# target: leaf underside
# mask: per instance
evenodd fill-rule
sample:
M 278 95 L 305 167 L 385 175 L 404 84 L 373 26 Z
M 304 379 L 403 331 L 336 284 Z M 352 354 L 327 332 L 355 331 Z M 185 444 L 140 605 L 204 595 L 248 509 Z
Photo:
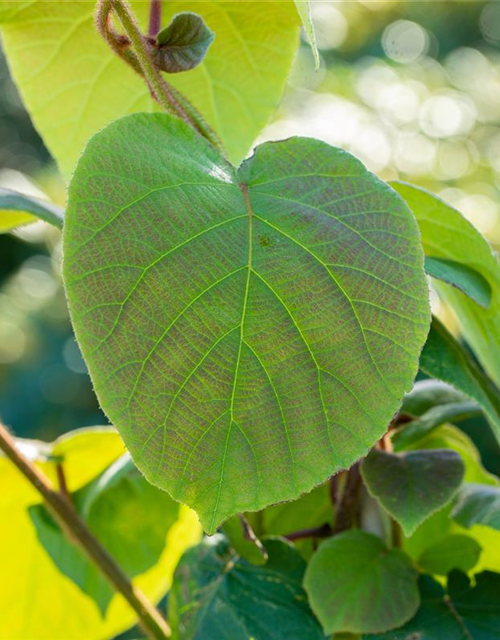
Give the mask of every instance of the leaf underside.
M 414 378 L 429 322 L 428 295 L 416 223 L 399 198 L 349 154 L 315 140 L 299 139 L 264 145 L 237 171 L 185 124 L 170 116 L 140 114 L 117 121 L 93 138 L 79 164 L 71 185 L 64 237 L 64 276 L 74 327 L 103 409 L 119 430 L 137 465 L 150 481 L 194 508 L 209 533 L 233 513 L 256 510 L 276 502 L 294 499 L 364 455 L 385 430 Z

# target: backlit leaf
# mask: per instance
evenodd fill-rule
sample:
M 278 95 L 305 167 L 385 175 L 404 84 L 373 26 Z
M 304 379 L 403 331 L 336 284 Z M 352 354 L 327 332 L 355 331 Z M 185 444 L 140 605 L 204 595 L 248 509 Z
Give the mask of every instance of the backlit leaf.
M 284 541 L 269 539 L 264 543 L 269 557 L 267 564 L 259 567 L 239 558 L 231 550 L 225 539 L 218 535 L 187 551 L 180 561 L 169 597 L 169 620 L 172 624 L 174 640 L 284 640 L 324 640 L 323 634 L 308 605 L 302 582 L 306 564 L 292 545 Z
M 442 380 L 452 385 L 479 403 L 488 418 L 496 439 L 500 442 L 500 392 L 486 375 L 479 368 L 466 351 L 437 318 L 433 318 L 430 332 L 420 359 L 420 368 L 428 375 Z
M 0 187 L 0 233 L 9 231 L 19 226 L 33 222 L 40 219 L 62 229 L 63 219 L 63 210 L 57 206 L 39 199 L 6 189 Z
M 500 487 L 477 484 L 467 484 L 462 487 L 457 497 L 457 501 L 451 514 L 454 520 L 464 527 L 469 528 L 474 525 L 478 524 L 487 526 L 496 529 L 500 531 Z
M 458 534 L 454 534 L 445 537 L 428 547 L 420 556 L 418 562 L 420 568 L 425 572 L 440 575 L 446 575 L 456 568 L 465 572 L 470 570 L 477 564 L 481 551 L 481 547 L 477 541 L 469 536 Z
M 0 4 L 0 22 L 3 45 L 13 76 L 37 128 L 64 175 L 69 177 L 90 136 L 118 117 L 137 112 L 149 112 L 157 109 L 143 80 L 112 52 L 96 31 L 93 19 L 96 4 L 95 0 L 72 2 L 65 0 L 38 0 L 30 2 L 2 0 Z M 217 36 L 202 64 L 190 72 L 168 76 L 168 80 L 191 100 L 220 137 L 232 162 L 239 163 L 279 103 L 297 46 L 300 21 L 293 0 L 274 2 L 259 0 L 248 2 L 237 0 L 178 0 L 163 3 L 163 24 L 168 24 L 174 15 L 193 8 Z M 131 4 L 144 28 L 148 21 L 149 2 L 133 0 Z
M 356 633 L 379 633 L 402 625 L 414 615 L 419 605 L 419 596 L 417 586 L 417 574 L 407 556 L 398 549 L 388 549 L 379 537 L 360 531 L 348 531 L 326 540 L 312 557 L 307 568 L 304 583 L 312 608 L 322 623 L 325 633 L 347 632 Z
M 361 471 L 365 484 L 369 491 L 381 504 L 401 525 L 406 535 L 411 535 L 419 525 L 433 513 L 447 504 L 458 490 L 464 475 L 464 465 L 458 453 L 446 449 L 415 451 L 397 454 L 375 449 L 362 461 Z
M 311 0 L 295 0 L 296 7 L 302 21 L 303 27 L 310 45 L 314 57 L 316 70 L 318 70 L 320 65 L 320 60 L 317 46 L 314 26 L 311 14 Z
M 104 619 L 94 600 L 84 594 L 76 584 L 61 573 L 47 551 L 40 543 L 28 511 L 30 507 L 41 504 L 41 498 L 10 461 L 0 456 L 0 486 L 10 488 L 0 493 L 0 545 L 2 549 L 2 560 L 0 564 L 0 638 L 21 640 L 100 640 L 113 637 L 135 623 L 137 617 L 120 595 L 114 595 Z M 17 441 L 23 452 L 38 462 L 44 471 L 53 481 L 57 481 L 55 460 L 59 460 L 63 466 L 69 490 L 77 491 L 100 474 L 124 452 L 123 443 L 115 431 L 108 428 L 95 428 L 76 431 L 66 435 L 49 445 L 23 440 Z M 154 601 L 158 601 L 168 589 L 177 561 L 186 548 L 199 540 L 200 530 L 195 514 L 184 507 L 183 516 L 172 529 L 163 552 L 156 565 L 135 579 L 134 583 Z
M 350 155 L 317 140 L 297 138 L 263 145 L 238 171 L 221 158 L 217 151 L 181 121 L 167 115 L 137 114 L 114 123 L 93 138 L 80 161 L 71 186 L 65 226 L 63 272 L 74 327 L 103 409 L 122 434 L 137 465 L 149 480 L 196 510 L 204 527 L 210 534 L 229 516 L 298 497 L 365 454 L 381 436 L 413 382 L 429 321 L 428 295 L 417 227 L 408 209 L 394 193 Z
M 391 184 L 405 200 L 415 214 L 421 231 L 424 250 L 426 255 L 459 263 L 479 274 L 487 283 L 491 290 L 491 301 L 487 309 L 483 308 L 461 291 L 446 284 L 435 283 L 438 292 L 451 306 L 455 311 L 468 343 L 472 346 L 485 369 L 496 384 L 500 385 L 500 267 L 497 256 L 492 250 L 487 241 L 468 220 L 438 197 L 424 190 L 407 184 L 395 182 Z

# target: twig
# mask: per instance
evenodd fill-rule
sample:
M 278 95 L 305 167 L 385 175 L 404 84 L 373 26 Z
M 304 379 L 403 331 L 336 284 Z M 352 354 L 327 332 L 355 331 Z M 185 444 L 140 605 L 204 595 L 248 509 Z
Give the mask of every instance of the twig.
M 83 551 L 90 560 L 94 563 L 113 586 L 127 601 L 137 614 L 139 624 L 150 640 L 165 640 L 171 637 L 172 633 L 168 624 L 157 610 L 141 591 L 135 587 L 129 579 L 91 532 L 83 520 L 75 510 L 71 502 L 61 493 L 55 490 L 49 478 L 19 451 L 13 438 L 5 427 L 0 422 L 0 448 L 6 456 L 43 497 L 46 507 L 70 540 Z
M 359 496 L 361 485 L 361 476 L 358 462 L 346 472 L 345 483 L 341 492 L 337 492 L 335 508 L 335 515 L 334 534 L 339 533 L 347 529 L 351 528 L 356 518 L 359 502 Z
M 332 535 L 332 530 L 329 524 L 325 524 L 318 527 L 311 528 L 307 528 L 293 532 L 289 534 L 284 536 L 287 540 L 291 541 L 295 541 L 310 538 L 324 538 L 328 537 Z
M 209 140 L 216 147 L 220 148 L 220 143 L 216 135 L 188 100 L 167 83 L 156 65 L 152 54 L 153 46 L 142 33 L 132 13 L 128 4 L 125 0 L 100 0 L 104 3 L 111 2 L 112 7 L 120 20 L 125 31 L 134 49 L 134 53 L 142 70 L 142 74 L 151 89 L 153 96 L 166 111 L 175 115 L 187 123 L 196 131 Z

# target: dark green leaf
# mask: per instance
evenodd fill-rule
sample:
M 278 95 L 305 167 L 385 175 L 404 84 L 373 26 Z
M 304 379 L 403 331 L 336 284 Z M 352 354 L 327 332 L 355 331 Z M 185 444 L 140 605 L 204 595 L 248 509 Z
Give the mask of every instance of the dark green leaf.
M 478 272 L 471 268 L 461 263 L 446 259 L 426 256 L 425 261 L 425 267 L 426 271 L 429 275 L 455 287 L 463 292 L 483 307 L 487 308 L 491 301 L 491 287 L 487 280 Z
M 202 18 L 195 13 L 185 12 L 175 16 L 170 25 L 161 31 L 157 37 L 158 50 L 157 48 L 158 63 L 161 69 L 169 73 L 175 73 L 187 71 L 196 67 L 201 63 L 214 39 L 215 35 L 206 25 Z
M 393 187 L 405 200 L 412 210 L 420 226 L 424 250 L 426 255 L 459 263 L 481 275 L 491 288 L 491 302 L 486 310 L 454 287 L 435 282 L 435 286 L 440 296 L 454 309 L 467 342 L 471 345 L 488 374 L 496 384 L 500 386 L 500 269 L 498 257 L 486 240 L 468 220 L 438 197 L 420 188 L 401 183 L 390 183 Z
M 416 382 L 413 388 L 405 397 L 402 405 L 401 412 L 413 416 L 421 416 L 432 408 L 436 406 L 448 404 L 457 404 L 468 400 L 468 396 L 459 391 L 452 386 L 440 380 L 432 379 L 427 379 Z
M 428 295 L 417 226 L 402 200 L 350 155 L 317 140 L 296 138 L 263 146 L 237 171 L 183 122 L 165 114 L 138 114 L 115 122 L 92 139 L 80 161 L 71 186 L 64 238 L 64 276 L 74 327 L 103 409 L 119 430 L 138 465 L 148 479 L 195 509 L 208 533 L 234 513 L 261 509 L 273 503 L 294 499 L 361 457 L 382 435 L 414 379 L 429 320 Z
M 465 350 L 447 330 L 437 318 L 433 318 L 430 332 L 420 359 L 420 367 L 427 375 L 447 382 L 478 402 L 488 418 L 496 438 L 500 443 L 500 395 L 497 388 L 472 360 Z
M 416 451 L 396 454 L 375 449 L 362 461 L 361 468 L 362 476 L 369 491 L 381 504 L 401 525 L 406 535 L 411 535 L 420 524 L 432 514 L 448 503 L 459 488 L 464 475 L 464 465 L 460 457 L 456 452 L 445 449 Z
M 470 401 L 462 402 L 445 404 L 433 407 L 427 411 L 420 417 L 405 424 L 399 429 L 392 434 L 392 441 L 396 450 L 400 450 L 418 441 L 436 428 L 448 422 L 454 423 L 483 414 L 477 403 Z
M 0 233 L 7 231 L 21 225 L 36 221 L 37 218 L 49 223 L 61 229 L 63 224 L 63 220 L 64 212 L 60 207 L 45 201 L 6 189 L 0 187 Z
M 239 556 L 254 564 L 260 565 L 265 564 L 268 558 L 267 551 L 262 543 L 256 535 L 247 519 L 243 516 L 239 514 L 232 517 L 224 523 L 222 529 L 234 549 Z
M 219 534 L 186 552 L 177 568 L 169 598 L 169 620 L 172 624 L 175 640 L 298 640 L 325 640 L 322 632 L 307 603 L 307 597 L 301 585 L 306 564 L 292 545 L 280 540 L 266 540 L 265 545 L 269 558 L 267 565 L 259 567 L 239 558 L 232 553 L 226 540 Z
M 97 480 L 73 495 L 74 503 L 92 531 L 130 578 L 149 570 L 158 560 L 164 549 L 167 533 L 178 518 L 180 505 L 151 485 L 140 475 L 127 454 L 121 458 Z M 114 594 L 113 590 L 98 568 L 76 547 L 66 537 L 41 504 L 30 507 L 30 515 L 36 528 L 39 539 L 61 572 L 73 580 L 85 593 L 93 598 L 104 615 Z
M 444 591 L 443 587 L 428 576 L 422 576 L 419 583 L 421 594 L 422 604 L 414 619 L 402 628 L 382 635 L 372 636 L 364 636 L 362 640 L 494 640 L 500 637 L 500 575 L 492 572 L 484 572 L 475 576 L 475 586 L 471 587 L 468 578 L 459 572 L 452 572 L 448 584 L 448 594 Z
M 419 596 L 417 586 L 417 575 L 408 557 L 398 549 L 389 550 L 379 538 L 361 531 L 347 531 L 324 541 L 310 561 L 305 574 L 304 584 L 312 607 L 322 624 L 325 632 L 329 634 L 340 632 L 361 633 L 373 633 L 382 632 L 402 625 L 413 616 L 419 606 Z
M 465 572 L 469 571 L 477 564 L 481 551 L 481 547 L 476 540 L 468 536 L 459 534 L 447 536 L 428 547 L 420 556 L 418 562 L 421 569 L 426 572 L 439 575 L 447 575 L 454 569 L 459 569 Z
M 500 530 L 500 487 L 492 485 L 470 484 L 465 484 L 458 493 L 456 504 L 452 512 L 452 518 L 465 528 L 469 528 L 477 524 L 487 526 L 495 529 Z

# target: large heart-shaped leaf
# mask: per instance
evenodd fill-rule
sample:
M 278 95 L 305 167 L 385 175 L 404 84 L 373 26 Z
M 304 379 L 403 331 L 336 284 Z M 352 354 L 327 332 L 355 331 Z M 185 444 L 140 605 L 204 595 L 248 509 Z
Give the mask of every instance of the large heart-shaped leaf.
M 38 130 L 65 175 L 70 176 L 75 164 L 90 136 L 118 117 L 137 112 L 153 111 L 157 108 L 144 81 L 111 51 L 96 31 L 94 24 L 95 1 L 39 0 L 28 2 L 4 0 L 0 3 L 0 20 L 2 40 L 13 76 Z M 215 34 L 215 40 L 202 64 L 190 72 L 167 77 L 169 81 L 192 101 L 220 137 L 232 162 L 240 162 L 279 103 L 297 46 L 300 21 L 293 0 L 246 2 L 242 0 L 178 0 L 163 3 L 163 24 L 168 25 L 174 15 L 184 11 L 195 10 Z M 146 26 L 150 2 L 132 0 L 131 6 L 142 24 Z
M 70 190 L 64 237 L 64 277 L 74 326 L 103 409 L 122 434 L 135 461 L 147 478 L 196 510 L 209 533 L 230 515 L 298 497 L 365 454 L 384 431 L 412 383 L 429 324 L 428 296 L 416 223 L 401 199 L 350 155 L 314 139 L 295 139 L 259 147 L 254 156 L 237 171 L 184 123 L 168 115 L 139 114 L 117 121 L 93 138 L 79 163 Z
M 400 549 L 388 549 L 379 537 L 361 531 L 346 531 L 323 542 L 310 561 L 305 574 L 304 583 L 312 607 L 327 634 L 343 632 L 358 633 L 370 633 L 383 632 L 402 625 L 413 616 L 419 606 L 419 596 L 417 586 L 417 573 L 413 568 L 410 560 Z
M 420 524 L 433 513 L 447 504 L 459 488 L 464 476 L 464 465 L 460 457 L 456 452 L 445 449 L 416 451 L 398 454 L 391 453 L 375 449 L 363 460 L 361 467 L 362 476 L 369 491 L 381 504 L 401 525 L 406 535 L 411 535 Z

